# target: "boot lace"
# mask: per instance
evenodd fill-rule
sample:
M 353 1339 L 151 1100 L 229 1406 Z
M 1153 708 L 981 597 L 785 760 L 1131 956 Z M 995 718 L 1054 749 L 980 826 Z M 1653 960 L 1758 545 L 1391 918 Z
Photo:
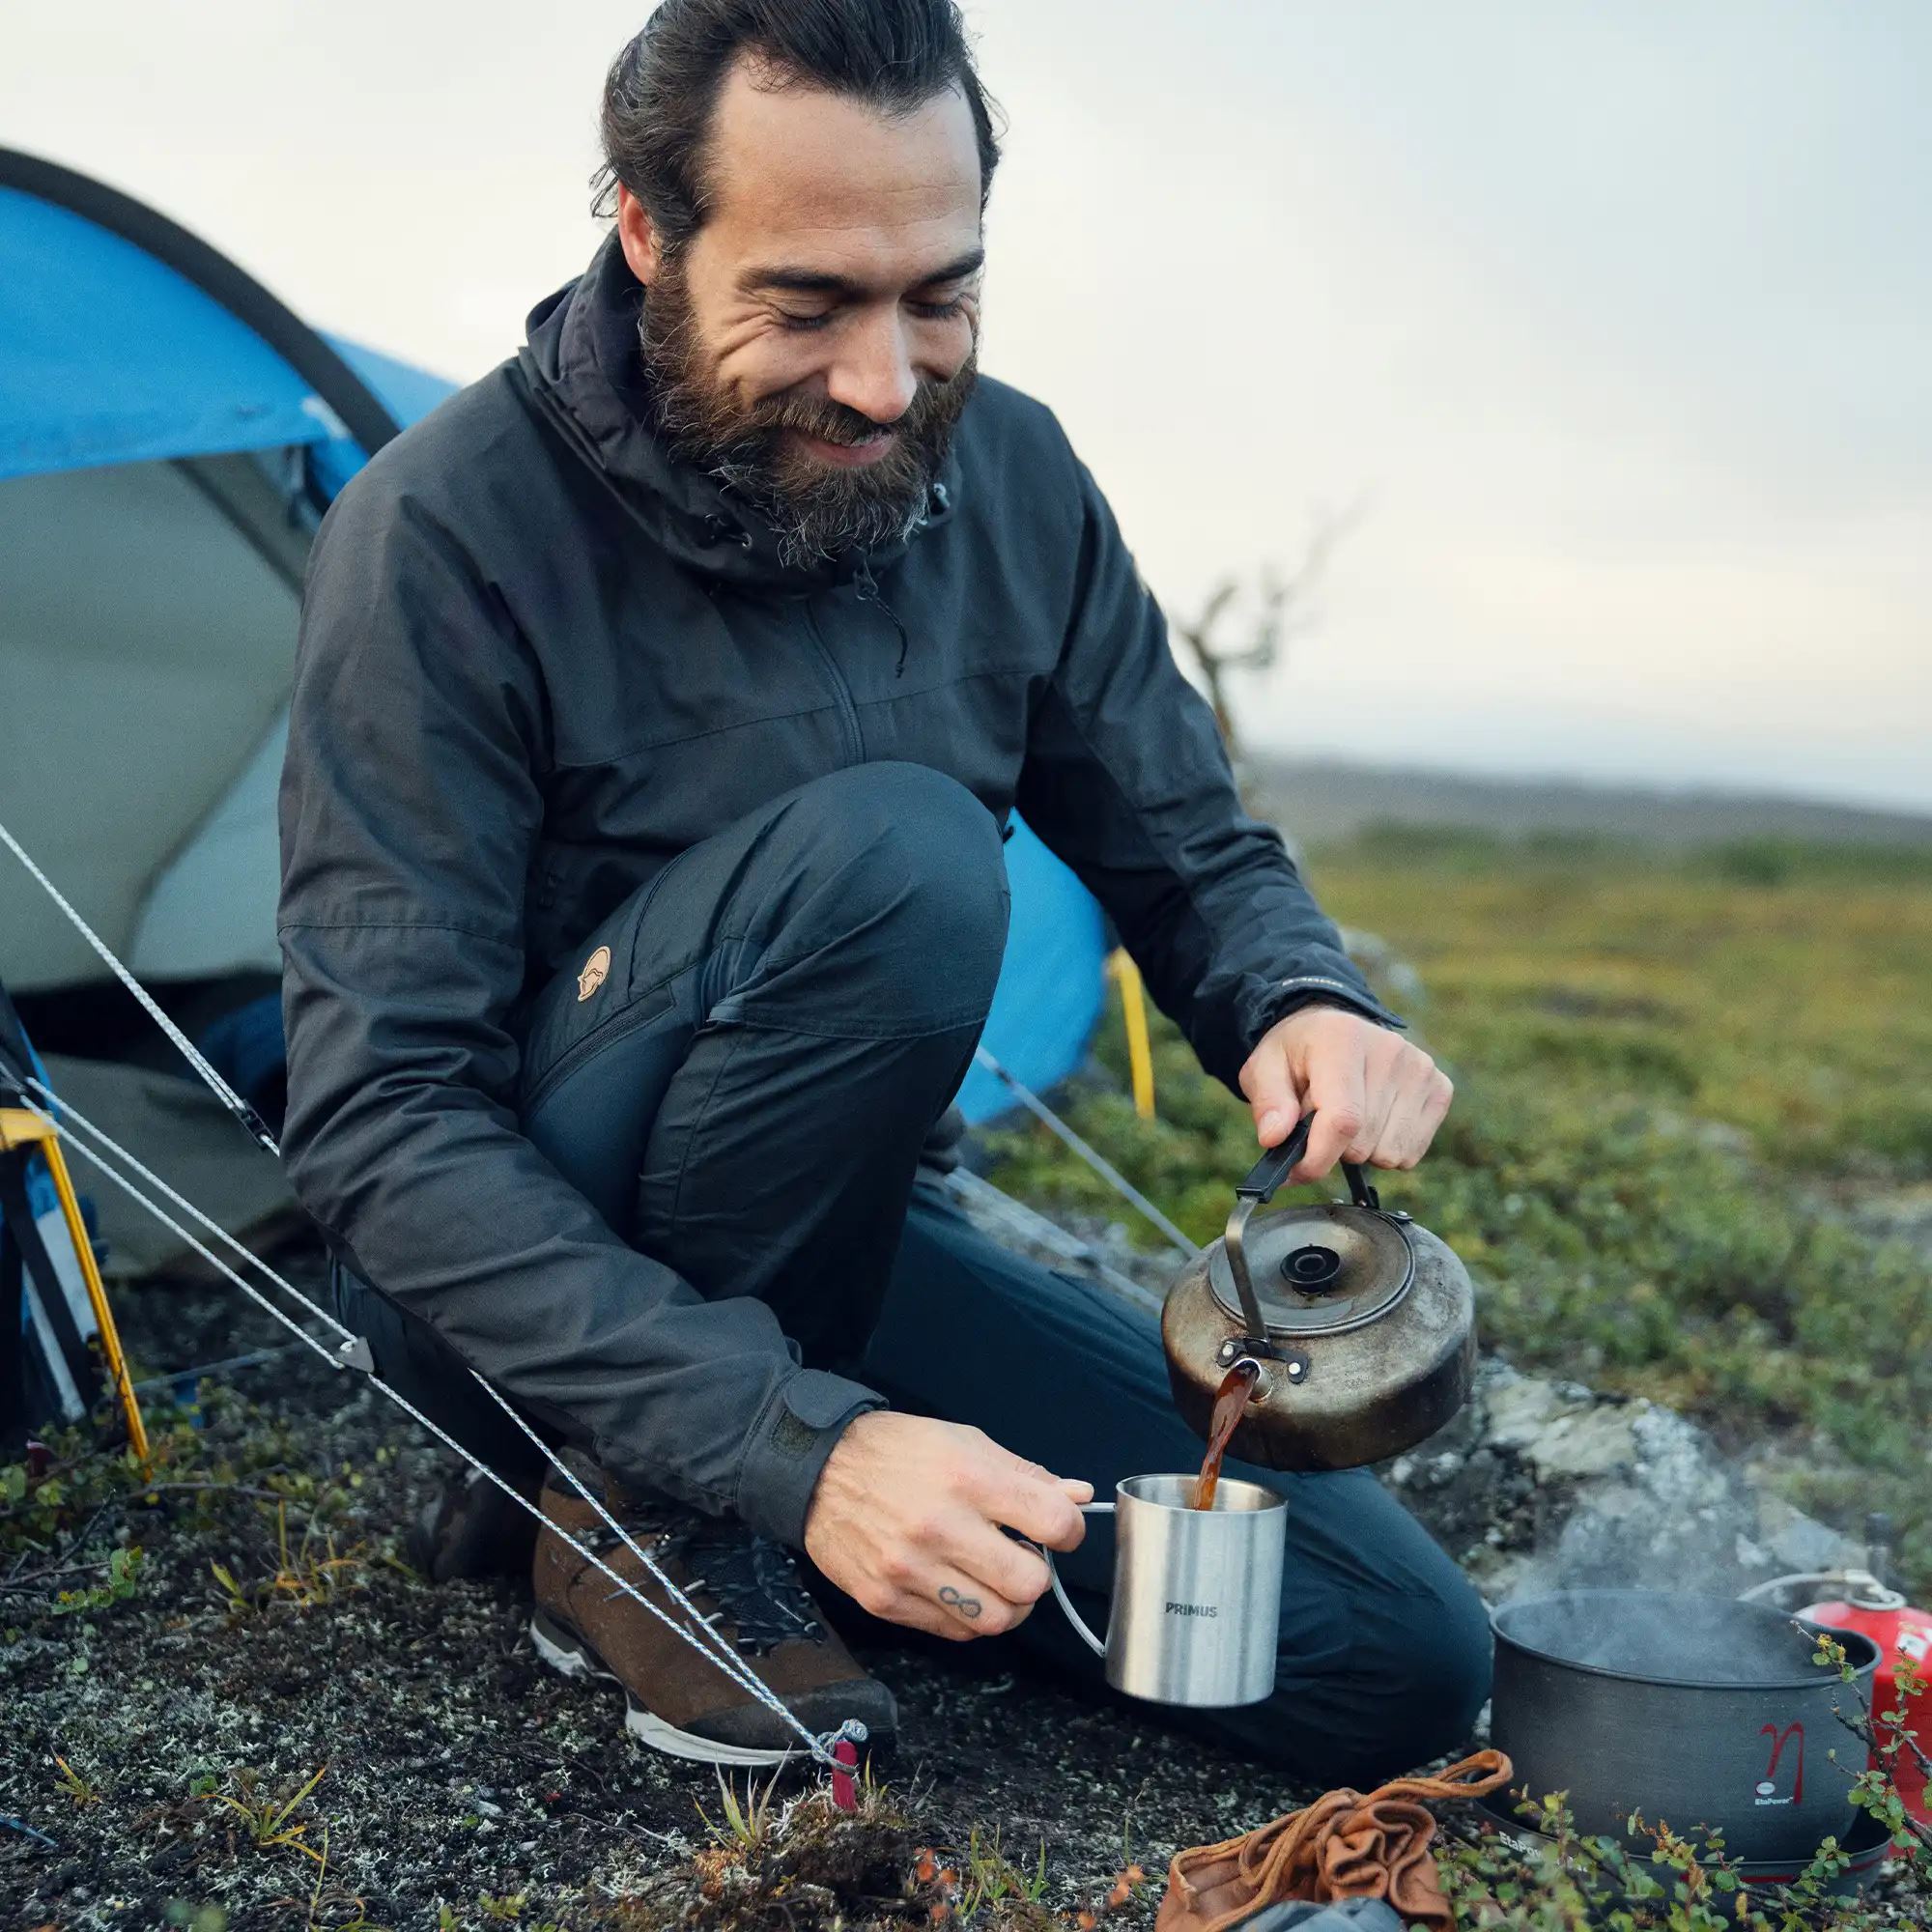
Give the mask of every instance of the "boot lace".
M 687 1595 L 717 1605 L 704 1619 L 708 1625 L 723 1617 L 734 1627 L 736 1647 L 747 1656 L 764 1656 L 786 1642 L 823 1643 L 828 1637 L 791 1550 L 733 1520 L 704 1517 L 680 1509 L 634 1506 L 621 1515 L 626 1529 L 672 1576 Z M 589 1537 L 591 1547 L 617 1548 L 621 1540 L 607 1528 Z

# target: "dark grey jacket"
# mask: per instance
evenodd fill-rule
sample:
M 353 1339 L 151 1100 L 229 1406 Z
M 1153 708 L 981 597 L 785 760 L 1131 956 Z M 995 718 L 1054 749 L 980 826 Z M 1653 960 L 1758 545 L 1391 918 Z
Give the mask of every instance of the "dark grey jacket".
M 1091 887 L 1208 1069 L 1229 1084 L 1264 1028 L 1310 996 L 1336 998 L 1386 1020 L 1270 831 L 1240 810 L 1210 713 L 1173 664 L 1162 620 L 1096 488 L 1044 407 L 985 380 L 965 411 L 948 470 L 912 543 L 811 574 L 780 567 L 770 530 L 707 480 L 671 464 L 645 425 L 633 345 L 640 292 L 611 239 L 582 277 L 533 311 L 525 349 L 392 442 L 350 484 L 325 519 L 309 563 L 282 796 L 284 1005 L 291 1065 L 285 1152 L 296 1190 L 340 1256 L 536 1412 L 557 1420 L 617 1472 L 797 1542 L 816 1467 L 868 1391 L 798 1363 L 766 1306 L 748 1297 L 706 1302 L 672 1269 L 626 1245 L 518 1131 L 519 1003 L 578 954 L 581 938 L 678 852 L 780 791 L 858 760 L 916 760 L 952 775 L 1004 822 L 1014 808 Z

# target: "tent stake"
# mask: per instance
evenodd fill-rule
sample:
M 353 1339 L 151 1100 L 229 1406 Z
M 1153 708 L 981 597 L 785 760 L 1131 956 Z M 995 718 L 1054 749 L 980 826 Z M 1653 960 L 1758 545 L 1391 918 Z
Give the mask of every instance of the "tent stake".
M 56 1130 L 39 1115 L 17 1108 L 0 1108 L 0 1150 L 38 1143 L 48 1166 L 73 1251 L 79 1264 L 109 1372 L 127 1425 L 132 1451 L 145 1468 L 150 1460 L 150 1447 L 145 1426 L 93 1248 Z

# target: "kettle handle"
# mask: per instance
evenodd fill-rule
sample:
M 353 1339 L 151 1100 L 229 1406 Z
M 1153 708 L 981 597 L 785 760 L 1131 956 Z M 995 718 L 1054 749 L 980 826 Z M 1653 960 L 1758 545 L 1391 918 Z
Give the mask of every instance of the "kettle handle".
M 1282 1144 L 1264 1152 L 1248 1176 L 1236 1187 L 1237 1198 L 1261 1205 L 1270 1200 L 1296 1162 L 1305 1151 L 1316 1116 L 1312 1111 L 1303 1114 Z M 1341 1163 L 1354 1205 L 1378 1212 L 1380 1207 L 1378 1191 L 1369 1183 L 1360 1165 L 1346 1161 Z
M 1289 1134 L 1277 1147 L 1266 1151 L 1236 1190 L 1236 1200 L 1224 1231 L 1223 1247 L 1248 1327 L 1248 1342 L 1256 1348 L 1265 1348 L 1267 1330 L 1251 1279 L 1244 1249 L 1245 1227 L 1255 1208 L 1269 1201 L 1307 1148 L 1316 1114 L 1304 1112 Z M 1343 1161 L 1343 1168 L 1355 1206 L 1379 1212 L 1379 1196 L 1357 1164 Z

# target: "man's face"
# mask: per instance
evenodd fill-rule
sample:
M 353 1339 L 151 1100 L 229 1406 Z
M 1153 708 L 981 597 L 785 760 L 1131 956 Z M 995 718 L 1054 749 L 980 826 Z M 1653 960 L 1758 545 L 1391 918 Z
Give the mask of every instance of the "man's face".
M 902 535 L 922 512 L 974 378 L 981 253 L 978 145 L 965 97 L 952 90 L 899 117 L 812 87 L 776 85 L 741 60 L 724 82 L 714 114 L 709 154 L 713 212 L 692 241 L 668 258 L 639 204 L 620 191 L 618 224 L 626 258 L 647 291 L 639 336 L 664 431 L 683 457 L 743 491 L 776 525 L 789 557 L 802 562 Z

